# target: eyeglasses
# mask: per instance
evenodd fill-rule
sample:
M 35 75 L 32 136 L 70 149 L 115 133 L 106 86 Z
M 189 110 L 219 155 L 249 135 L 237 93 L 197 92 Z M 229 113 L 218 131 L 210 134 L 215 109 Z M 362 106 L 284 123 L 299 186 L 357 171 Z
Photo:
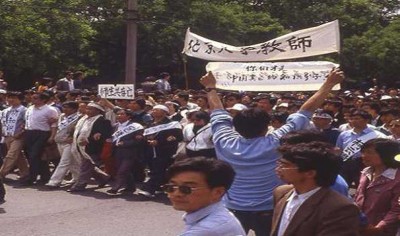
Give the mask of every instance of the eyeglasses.
M 172 193 L 176 190 L 178 190 L 182 193 L 186 195 L 188 195 L 195 191 L 199 189 L 206 188 L 208 187 L 192 187 L 184 185 L 166 184 L 161 187 L 164 192 L 168 193 Z

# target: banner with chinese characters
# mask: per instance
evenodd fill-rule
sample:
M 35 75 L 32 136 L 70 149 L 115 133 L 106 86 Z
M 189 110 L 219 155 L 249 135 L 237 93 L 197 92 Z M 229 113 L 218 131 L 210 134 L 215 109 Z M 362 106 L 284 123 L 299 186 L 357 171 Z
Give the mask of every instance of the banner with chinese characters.
M 337 20 L 315 27 L 296 31 L 266 42 L 254 45 L 237 47 L 214 41 L 200 36 L 190 32 L 190 29 L 187 30 L 183 52 L 189 56 L 211 61 L 247 62 L 256 61 L 273 61 L 300 58 L 337 52 L 340 52 L 340 37 L 338 20 Z
M 215 77 L 217 82 L 217 88 L 225 90 L 248 91 L 313 91 L 318 90 L 331 70 L 339 65 L 330 62 L 320 61 L 314 61 L 310 62 L 279 62 L 275 63 L 271 62 L 251 63 L 217 62 L 207 63 L 206 70 L 211 71 Z M 334 90 L 340 89 L 340 85 L 336 85 Z
M 98 87 L 98 94 L 101 98 L 116 99 L 134 99 L 134 85 L 132 84 L 115 84 L 117 85 L 111 84 L 99 84 Z

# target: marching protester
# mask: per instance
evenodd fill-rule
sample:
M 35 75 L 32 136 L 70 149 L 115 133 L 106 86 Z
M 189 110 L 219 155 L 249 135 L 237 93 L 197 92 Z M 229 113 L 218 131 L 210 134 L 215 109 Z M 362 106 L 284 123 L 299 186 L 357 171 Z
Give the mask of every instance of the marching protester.
M 179 122 L 171 121 L 168 117 L 169 109 L 164 105 L 156 105 L 151 112 L 152 117 L 154 118 L 154 122 L 144 131 L 143 135 L 145 136 L 147 144 L 150 148 L 151 152 L 147 152 L 147 156 L 150 160 L 150 169 L 149 178 L 140 189 L 139 194 L 150 198 L 154 197 L 155 191 L 160 190 L 160 186 L 165 183 L 165 172 L 168 167 L 173 161 L 172 156 L 177 152 L 178 143 L 182 141 L 182 128 Z
M 76 127 L 73 135 L 72 150 L 73 154 L 80 159 L 80 170 L 78 179 L 69 190 L 71 192 L 75 192 L 84 191 L 91 177 L 95 178 L 99 185 L 101 187 L 108 183 L 110 176 L 104 172 L 99 168 L 101 164 L 100 156 L 104 142 L 111 136 L 112 128 L 110 122 L 104 118 L 103 114 L 106 110 L 97 103 L 91 102 L 86 106 L 86 115 L 81 118 L 76 125 Z
M 280 138 L 285 134 L 291 131 L 303 129 L 309 124 L 309 118 L 314 110 L 321 106 L 328 94 L 334 86 L 342 81 L 344 77 L 343 73 L 339 69 L 335 69 L 330 73 L 322 87 L 310 98 L 301 106 L 300 111 L 289 116 L 286 124 L 269 135 L 265 136 L 267 132 L 269 120 L 268 109 L 248 109 L 237 115 L 233 120 L 227 111 L 225 111 L 216 91 L 216 81 L 213 75 L 209 73 L 201 78 L 200 82 L 206 89 L 211 111 L 211 122 L 213 134 L 213 139 L 216 151 L 217 158 L 225 161 L 232 165 L 236 173 L 236 177 L 230 189 L 223 199 L 226 207 L 230 209 L 240 221 L 246 233 L 251 229 L 258 235 L 269 235 L 271 230 L 273 203 L 272 198 L 272 192 L 281 182 L 274 173 L 276 162 L 279 156 L 275 149 L 280 146 Z M 235 130 L 231 127 L 234 126 Z
M 22 105 L 23 98 L 23 94 L 19 92 L 7 92 L 7 101 L 10 106 L 1 112 L 1 119 L 2 135 L 7 149 L 7 153 L 3 159 L 3 163 L 0 168 L 0 179 L 4 179 L 6 175 L 10 173 L 16 165 L 19 170 L 19 175 L 21 180 L 28 179 L 29 177 L 29 165 L 27 160 L 22 151 L 24 146 L 24 138 L 25 114 L 27 108 Z
M 341 174 L 346 181 L 350 187 L 353 183 L 358 186 L 360 175 L 362 168 L 360 156 L 360 152 L 362 144 L 369 140 L 376 138 L 387 138 L 387 136 L 382 133 L 367 126 L 368 123 L 371 118 L 370 114 L 362 110 L 353 110 L 350 116 L 350 122 L 353 129 L 342 132 L 338 137 L 336 144 L 336 146 L 342 150 L 342 157 L 344 162 L 341 170 Z
M 40 181 L 44 183 L 48 182 L 50 178 L 50 173 L 47 161 L 40 160 L 44 150 L 44 149 L 47 144 L 52 144 L 57 130 L 58 113 L 57 109 L 47 104 L 50 98 L 50 96 L 45 92 L 41 93 L 36 93 L 32 95 L 32 104 L 27 110 L 25 114 L 25 135 L 24 140 L 26 153 L 29 162 L 30 176 L 21 180 L 24 185 L 30 185 L 36 182 L 39 175 L 40 175 Z
M 111 136 L 112 148 L 112 155 L 116 160 L 116 164 L 117 172 L 111 189 L 107 190 L 107 193 L 113 195 L 117 194 L 121 187 L 125 187 L 125 192 L 129 191 L 134 192 L 136 188 L 134 184 L 135 183 L 134 176 L 132 172 L 133 166 L 138 164 L 142 155 L 143 155 L 141 147 L 144 143 L 144 138 L 142 134 L 144 129 L 144 127 L 140 124 L 132 121 L 132 112 L 126 108 L 118 110 L 116 118 L 118 122 L 116 130 Z
M 57 128 L 57 132 L 54 138 L 59 152 L 61 157 L 59 162 L 46 186 L 52 188 L 56 188 L 60 186 L 64 178 L 69 171 L 72 176 L 71 183 L 75 183 L 79 176 L 80 163 L 78 158 L 73 157 L 71 149 L 72 143 L 72 139 L 75 127 L 78 121 L 81 117 L 81 114 L 78 113 L 78 103 L 73 101 L 69 101 L 62 104 L 62 108 L 63 112 L 60 116 L 58 122 Z
M 48 187 L 57 189 L 66 178 L 68 171 L 72 175 L 70 192 L 84 191 L 93 177 L 101 188 L 108 183 L 112 187 L 103 192 L 113 196 L 125 193 L 134 193 L 151 199 L 163 190 L 167 193 L 176 209 L 185 211 L 186 236 L 198 229 L 208 235 L 218 232 L 236 233 L 241 236 L 252 230 L 258 235 L 269 235 L 272 228 L 273 235 L 302 235 L 309 234 L 307 230 L 315 230 L 324 235 L 339 235 L 354 231 L 357 225 L 354 216 L 354 206 L 331 192 L 328 186 L 350 199 L 347 184 L 339 174 L 332 183 L 332 176 L 320 177 L 320 169 L 315 166 L 313 157 L 328 155 L 325 151 L 333 148 L 325 143 L 316 147 L 309 144 L 318 137 L 309 127 L 319 130 L 330 143 L 336 145 L 344 161 L 340 171 L 349 183 L 357 183 L 362 178 L 355 197 L 357 204 L 368 220 L 360 235 L 393 235 L 394 216 L 397 212 L 393 196 L 389 207 L 389 201 L 374 201 L 376 187 L 395 182 L 391 174 L 398 170 L 397 166 L 387 164 L 384 160 L 386 156 L 391 159 L 393 155 L 381 154 L 377 143 L 371 148 L 362 148 L 363 144 L 384 136 L 379 130 L 384 131 L 390 139 L 396 140 L 400 138 L 400 124 L 395 106 L 397 98 L 381 99 L 388 91 L 376 90 L 376 94 L 367 95 L 360 91 L 351 91 L 350 95 L 365 95 L 349 100 L 349 93 L 341 92 L 329 93 L 332 87 L 343 80 L 343 72 L 336 69 L 331 72 L 319 91 L 313 95 L 309 92 L 273 93 L 233 92 L 216 91 L 216 82 L 211 73 L 201 78 L 201 83 L 206 87 L 205 91 L 185 90 L 172 90 L 170 94 L 160 94 L 158 90 L 151 93 L 136 92 L 136 98 L 124 98 L 113 100 L 100 99 L 93 91 L 82 91 L 56 92 L 54 101 L 49 99 L 49 92 L 26 92 L 26 102 L 32 101 L 32 106 L 24 113 L 21 94 L 8 92 L 6 105 L 11 106 L 2 112 L 1 121 L 4 140 L 8 149 L 0 169 L 0 182 L 17 167 L 23 184 L 37 183 L 37 177 L 46 182 Z M 169 175 L 167 170 L 175 162 L 185 161 L 191 167 L 199 155 L 204 159 L 219 159 L 231 165 L 236 173 L 231 186 L 222 184 L 215 187 L 207 181 L 200 184 L 210 191 L 201 196 L 197 195 L 200 191 L 180 178 L 180 173 Z M 55 151 L 61 155 L 60 164 L 49 167 L 54 170 L 51 179 L 48 164 L 41 160 L 46 146 L 54 140 L 59 148 Z M 381 108 L 377 122 L 384 125 L 377 127 L 370 124 L 370 114 L 354 107 L 377 102 Z M 195 203 L 210 196 L 215 188 L 224 187 L 211 202 L 196 208 L 180 208 L 181 200 Z M 199 216 L 219 217 L 221 213 L 221 221 L 233 226 L 232 231 L 214 224 L 205 219 L 194 221 Z M 301 152 L 300 147 L 304 147 L 304 155 L 319 150 L 319 154 L 307 155 L 307 166 L 291 154 Z M 318 207 L 308 210 L 304 208 L 315 203 L 315 198 L 319 198 L 321 205 L 330 205 L 325 212 Z M 350 122 L 341 132 L 332 126 L 345 123 L 340 119 L 343 113 Z M 283 136 L 292 131 L 299 132 L 297 142 Z M 349 223 L 329 224 L 328 217 L 333 223 L 345 219 L 354 225 L 339 233 Z M 18 145 L 25 145 L 31 170 Z M 309 215 L 314 223 L 301 222 L 303 212 Z M 384 165 L 371 160 L 377 156 L 372 149 L 379 153 Z M 286 153 L 282 160 L 290 160 L 289 167 L 276 161 Z M 216 230 L 208 234 L 204 225 L 212 225 Z M 292 176 L 299 176 L 307 182 L 307 188 L 303 189 L 305 184 Z M 277 187 L 283 184 L 283 180 L 294 185 L 290 187 Z M 63 112 L 60 116 L 54 106 L 62 106 Z M 283 145 L 287 148 L 281 154 L 276 150 Z M 0 201 L 5 192 L 0 183 Z M 293 203 L 298 213 L 290 213 Z M 381 195 L 386 197 L 387 191 L 378 190 Z M 337 207 L 343 207 L 340 219 Z M 323 184 L 314 180 L 320 178 L 325 179 Z M 295 145 L 297 149 L 291 149 L 286 145 Z M 311 133 L 308 137 L 299 130 Z M 296 196 L 300 198 L 300 203 L 295 201 Z M 111 162 L 114 171 L 109 171 Z M 275 168 L 282 179 L 275 174 Z M 220 207 L 221 202 L 228 208 Z M 323 106 L 324 110 L 314 110 Z M 385 169 L 382 173 L 374 171 Z M 180 160 L 183 155 L 187 160 Z M 274 190 L 276 198 L 273 202 Z M 363 171 L 364 164 L 368 167 Z M 210 168 L 217 163 L 211 163 Z
M 196 111 L 191 115 L 192 117 L 193 123 L 190 123 L 184 127 L 183 132 L 183 139 L 186 145 L 186 156 L 191 157 L 202 156 L 210 158 L 215 158 L 216 156 L 214 146 L 212 139 L 211 124 L 209 123 L 210 117 L 208 113 L 204 111 Z
M 316 129 L 320 131 L 326 137 L 327 141 L 333 145 L 336 145 L 337 139 L 341 132 L 336 128 L 335 129 L 332 125 L 333 121 L 333 115 L 330 111 L 324 110 L 317 110 L 314 114 L 312 118 L 312 122 Z

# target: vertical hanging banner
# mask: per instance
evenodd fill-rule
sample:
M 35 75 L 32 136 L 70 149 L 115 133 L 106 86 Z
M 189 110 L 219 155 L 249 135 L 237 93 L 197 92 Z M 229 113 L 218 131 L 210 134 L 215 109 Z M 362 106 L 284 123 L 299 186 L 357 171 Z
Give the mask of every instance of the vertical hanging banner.
M 134 99 L 134 85 L 132 84 L 115 84 L 117 85 L 111 84 L 99 84 L 98 87 L 98 94 L 101 98 L 114 99 Z
M 340 37 L 338 20 L 336 20 L 322 25 L 293 32 L 266 42 L 248 46 L 237 47 L 211 40 L 192 33 L 189 28 L 186 33 L 185 42 L 183 53 L 189 56 L 211 61 L 245 62 L 258 61 L 271 61 L 291 59 L 321 55 L 340 51 Z
M 225 90 L 248 91 L 314 91 L 319 89 L 329 73 L 333 68 L 338 67 L 338 64 L 324 61 L 313 61 L 309 62 L 279 62 L 275 63 L 271 62 L 251 63 L 216 62 L 207 63 L 206 70 L 212 72 L 217 82 L 216 87 Z M 336 85 L 333 90 L 339 90 L 341 85 Z

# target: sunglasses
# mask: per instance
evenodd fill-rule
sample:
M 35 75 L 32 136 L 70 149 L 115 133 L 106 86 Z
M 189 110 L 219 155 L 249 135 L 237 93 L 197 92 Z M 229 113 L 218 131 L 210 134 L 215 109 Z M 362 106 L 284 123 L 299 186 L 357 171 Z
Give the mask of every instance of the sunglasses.
M 166 184 L 161 187 L 164 192 L 167 193 L 172 193 L 176 190 L 180 190 L 178 191 L 184 194 L 187 195 L 188 195 L 195 191 L 199 189 L 205 188 L 207 187 L 192 187 L 183 185 L 167 184 Z

